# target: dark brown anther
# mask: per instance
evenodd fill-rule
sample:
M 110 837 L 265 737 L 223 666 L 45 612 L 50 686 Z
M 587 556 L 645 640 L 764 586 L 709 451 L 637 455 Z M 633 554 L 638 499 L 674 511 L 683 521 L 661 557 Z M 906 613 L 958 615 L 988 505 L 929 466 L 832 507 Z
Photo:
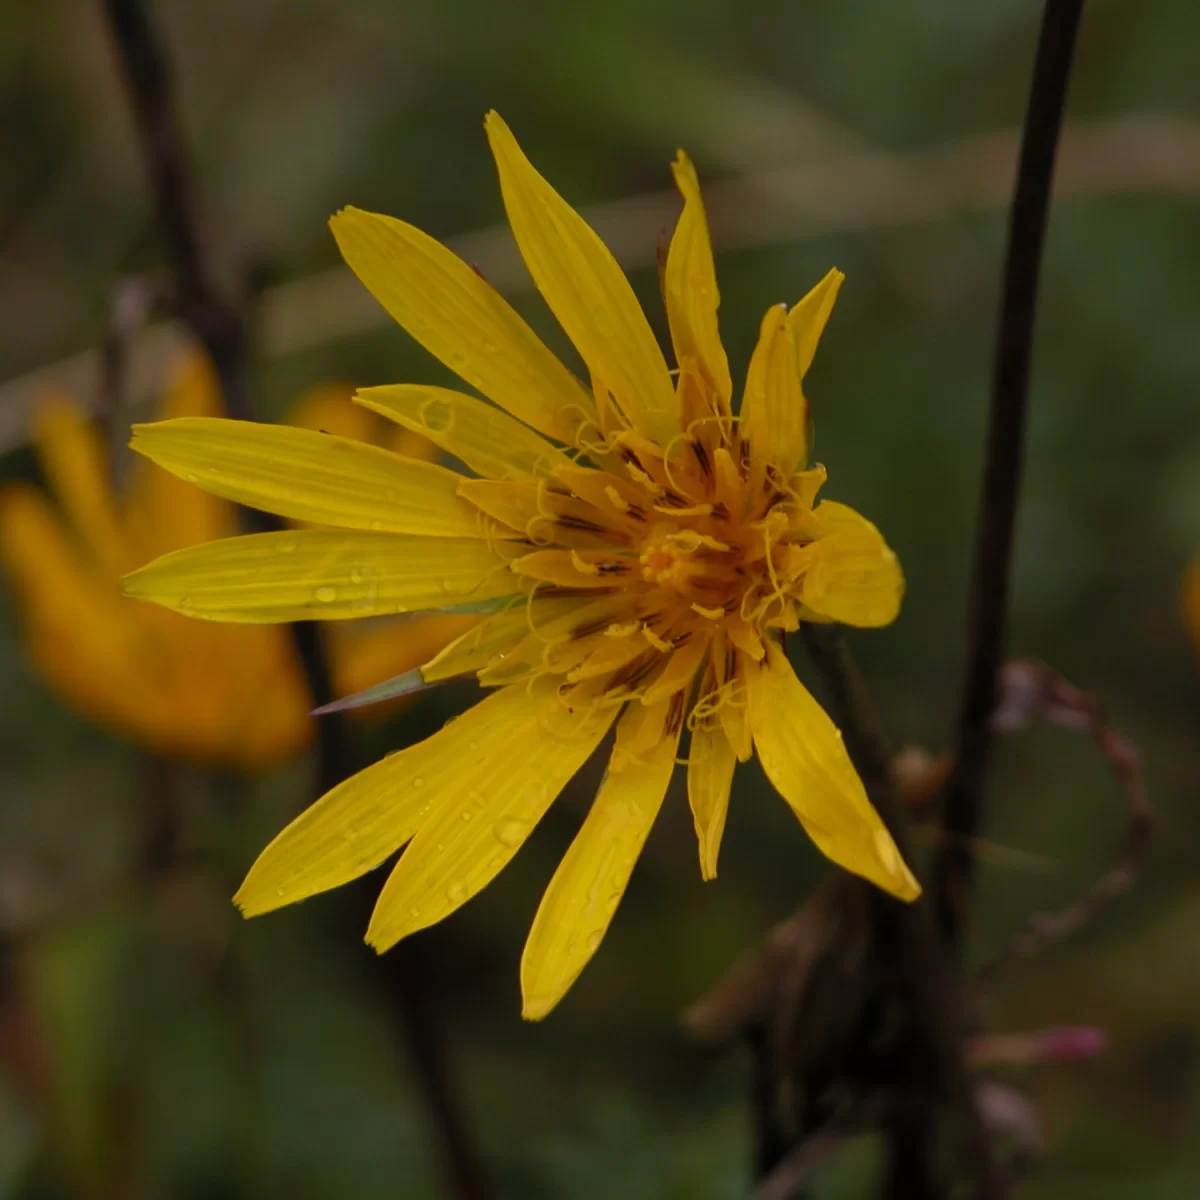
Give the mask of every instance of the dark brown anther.
M 598 534 L 609 534 L 613 533 L 602 525 L 581 517 L 564 515 L 557 518 L 557 524 L 564 528 L 582 532 L 586 532 Z
M 683 721 L 685 704 L 685 691 L 679 691 L 672 696 L 664 724 L 664 733 L 669 736 L 673 736 L 680 730 Z
M 689 444 L 702 472 L 708 480 L 712 478 L 712 465 L 705 447 L 702 442 L 696 439 L 689 439 Z

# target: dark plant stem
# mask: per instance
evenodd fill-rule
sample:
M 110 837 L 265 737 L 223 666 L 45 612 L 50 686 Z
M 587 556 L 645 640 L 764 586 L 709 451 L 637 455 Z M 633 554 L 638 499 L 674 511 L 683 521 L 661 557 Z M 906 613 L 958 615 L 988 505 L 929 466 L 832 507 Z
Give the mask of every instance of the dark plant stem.
M 227 414 L 236 419 L 250 419 L 248 355 L 251 341 L 243 314 L 221 297 L 203 251 L 185 142 L 177 111 L 171 69 L 146 0 L 101 0 L 139 134 L 174 279 L 173 309 L 209 353 L 219 380 Z M 452 1087 L 433 997 L 422 989 L 420 973 L 413 971 L 397 991 L 415 1066 L 433 1119 L 438 1125 L 445 1148 L 450 1192 L 461 1200 L 481 1200 L 488 1192 L 460 1105 Z M 322 792 L 343 781 L 353 770 L 352 757 L 343 719 L 335 714 L 318 722 L 318 784 Z M 290 628 L 315 708 L 332 700 L 330 675 L 317 623 L 296 621 Z M 258 532 L 282 527 L 277 518 L 248 510 L 247 521 Z
M 999 667 L 1005 650 L 1015 518 L 1021 477 L 1035 308 L 1056 152 L 1083 0 L 1046 0 L 1023 133 L 1009 231 L 993 380 L 985 465 L 968 616 L 967 670 L 956 730 L 955 766 L 945 789 L 945 835 L 933 868 L 932 893 L 938 928 L 955 951 L 961 946 L 973 866 L 970 845 L 982 822 L 984 781 L 990 745 L 989 717 L 996 703 Z
M 934 1159 L 938 1140 L 938 1106 L 947 1101 L 959 1112 L 967 1133 L 970 1171 L 979 1200 L 996 1200 L 1001 1194 L 989 1141 L 973 1099 L 972 1087 L 963 1056 L 965 1014 L 959 979 L 946 958 L 926 895 L 905 904 L 864 882 L 870 906 L 876 946 L 884 976 L 894 982 L 906 1004 L 915 1042 L 910 1055 L 915 1093 L 921 1098 L 887 1123 L 890 1162 L 888 1197 L 914 1197 L 930 1200 L 946 1194 Z M 806 648 L 825 685 L 831 711 L 845 738 L 845 745 L 872 802 L 907 862 L 914 862 L 907 815 L 889 774 L 890 751 L 863 679 L 837 627 L 804 624 L 801 629 Z
M 238 309 L 222 300 L 204 259 L 184 138 L 178 117 L 169 63 L 145 0 L 102 0 L 143 150 L 158 216 L 172 268 L 174 284 L 173 308 L 209 354 L 221 386 L 226 412 L 235 419 L 250 419 L 247 327 Z M 329 674 L 316 624 L 297 621 L 291 631 L 316 708 L 332 699 Z M 324 789 L 349 774 L 345 726 L 339 721 L 322 721 L 318 727 L 320 784 Z M 247 512 L 247 521 L 257 532 L 282 527 L 276 518 L 257 512 Z

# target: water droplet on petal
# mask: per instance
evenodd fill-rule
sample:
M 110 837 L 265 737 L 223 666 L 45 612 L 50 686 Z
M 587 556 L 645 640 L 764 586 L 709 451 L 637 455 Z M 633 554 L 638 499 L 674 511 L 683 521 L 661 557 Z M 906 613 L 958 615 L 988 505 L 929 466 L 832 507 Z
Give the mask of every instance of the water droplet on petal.
M 193 484 L 197 482 L 197 474 L 189 472 L 185 475 L 186 481 Z
M 423 786 L 425 782 L 423 777 L 414 777 L 412 780 L 412 786 L 415 788 L 419 788 Z
M 366 577 L 363 571 L 360 567 L 352 567 L 350 573 L 350 578 L 352 582 L 358 584 L 363 582 Z
M 420 910 L 416 907 L 412 907 L 410 910 L 410 916 L 413 918 L 417 918 L 420 914 Z
M 369 526 L 370 530 L 375 531 L 379 531 L 383 529 L 383 521 L 376 519 L 370 521 Z
M 465 884 L 461 882 L 456 882 L 450 886 L 447 892 L 447 897 L 450 902 L 454 904 L 460 904 L 467 898 L 467 889 Z
M 337 598 L 337 590 L 332 586 L 326 584 L 315 589 L 314 595 L 316 600 L 321 603 L 326 604 L 333 603 Z
M 451 428 L 454 416 L 452 407 L 443 400 L 435 398 L 428 401 L 421 407 L 421 419 L 426 428 L 434 433 L 444 432 Z
M 186 595 L 179 597 L 177 604 L 178 608 L 182 610 L 190 609 L 193 604 L 192 598 L 188 595 Z
M 468 822 L 472 819 L 472 814 L 469 810 L 464 810 L 461 815 L 463 822 Z
M 494 829 L 495 838 L 503 845 L 512 848 L 520 846 L 528 834 L 530 827 L 526 822 L 514 819 L 508 819 L 497 823 Z
M 279 539 L 276 545 L 277 552 L 283 554 L 293 553 L 297 549 L 298 539 L 293 536 L 290 536 Z
M 594 953 L 597 949 L 602 941 L 603 935 L 602 931 L 597 930 L 589 934 L 586 942 L 587 948 L 590 953 Z

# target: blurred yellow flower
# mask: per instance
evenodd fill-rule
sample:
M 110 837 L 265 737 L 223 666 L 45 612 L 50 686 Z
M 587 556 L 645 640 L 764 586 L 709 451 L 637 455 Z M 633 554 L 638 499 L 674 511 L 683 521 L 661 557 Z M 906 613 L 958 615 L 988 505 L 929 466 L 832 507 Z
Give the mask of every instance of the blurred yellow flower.
M 1193 557 L 1185 571 L 1180 587 L 1180 611 L 1185 625 L 1198 652 L 1200 652 L 1200 554 Z
M 833 270 L 791 310 L 776 304 L 765 315 L 736 418 L 729 367 L 717 330 L 718 290 L 696 172 L 682 152 L 672 168 L 684 202 L 662 276 L 677 369 L 671 371 L 627 280 L 601 240 L 532 167 L 496 113 L 485 122 L 510 223 L 529 272 L 591 373 L 585 388 L 477 272 L 418 229 L 391 218 L 347 208 L 331 224 L 346 261 L 389 313 L 423 346 L 494 403 L 438 387 L 396 386 L 361 390 L 358 402 L 429 438 L 476 473 L 478 479 L 347 441 L 284 428 L 199 419 L 136 427 L 133 448 L 214 493 L 290 517 L 341 528 L 236 539 L 170 555 L 127 579 L 127 593 L 209 620 L 257 622 L 466 607 L 494 614 L 396 685 L 399 689 L 472 673 L 494 693 L 426 741 L 392 755 L 334 789 L 287 827 L 260 856 L 235 899 L 252 916 L 341 884 L 379 865 L 411 840 L 381 893 L 366 938 L 378 951 L 450 914 L 496 876 L 615 722 L 615 745 L 597 797 L 542 900 L 521 962 L 525 1017 L 539 1019 L 557 1003 L 600 945 L 667 790 L 685 725 L 691 732 L 687 783 L 705 877 L 714 876 L 735 764 L 753 755 L 826 856 L 906 900 L 920 889 L 868 798 L 832 721 L 796 678 L 781 639 L 804 619 L 877 627 L 895 619 L 904 585 L 898 563 L 875 526 L 842 504 L 815 501 L 826 470 L 809 466 L 809 409 L 801 386 L 843 277 Z
M 41 464 L 60 513 L 37 487 L 21 483 L 0 490 L 0 553 L 22 614 L 28 652 L 38 673 L 60 697 L 98 724 L 164 754 L 247 769 L 265 768 L 302 749 L 312 732 L 309 696 L 286 628 L 199 625 L 164 609 L 131 603 L 121 595 L 121 576 L 163 553 L 238 533 L 234 507 L 178 480 L 143 459 L 134 460 L 125 494 L 117 495 L 102 434 L 75 403 L 60 398 L 41 406 L 34 435 Z M 330 626 L 331 668 L 338 691 L 355 691 L 419 663 L 471 624 L 463 617 L 430 617 L 412 622 L 352 631 Z M 332 385 L 314 390 L 298 404 L 291 417 L 299 425 L 369 440 L 375 418 L 348 404 L 351 387 Z M 167 418 L 220 417 L 221 400 L 207 363 L 197 356 L 176 368 L 158 415 Z M 427 440 L 407 435 L 409 442 L 396 448 L 423 457 L 433 448 Z

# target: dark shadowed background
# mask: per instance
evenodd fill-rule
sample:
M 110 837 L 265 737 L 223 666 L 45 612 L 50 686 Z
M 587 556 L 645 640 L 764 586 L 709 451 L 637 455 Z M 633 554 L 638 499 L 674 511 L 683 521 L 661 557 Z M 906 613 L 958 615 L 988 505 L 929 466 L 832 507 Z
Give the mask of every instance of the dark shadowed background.
M 252 392 L 259 415 L 274 419 L 313 382 L 446 382 L 447 374 L 338 273 L 325 218 L 344 203 L 396 214 L 461 247 L 559 349 L 563 342 L 514 261 L 481 122 L 489 106 L 502 112 L 536 164 L 573 204 L 590 206 L 661 331 L 653 246 L 676 212 L 667 165 L 680 145 L 694 157 L 711 200 L 725 338 L 739 378 L 768 304 L 796 300 L 834 264 L 848 277 L 808 382 L 828 491 L 876 520 L 905 564 L 908 598 L 893 628 L 850 636 L 895 743 L 946 744 L 964 652 L 963 617 L 1006 204 L 1040 7 L 1031 1 L 611 0 L 601 5 L 490 0 L 165 0 L 156 7 L 173 54 L 211 250 L 227 281 L 264 271 Z M 1096 1024 L 1108 1032 L 1106 1054 L 1022 1078 L 1044 1118 L 1047 1157 L 1020 1195 L 1061 1199 L 1184 1198 L 1200 1193 L 1200 658 L 1177 615 L 1179 577 L 1200 536 L 1200 160 L 1199 9 L 1193 0 L 1094 1 L 1086 7 L 1045 262 L 1016 567 L 1012 651 L 1041 658 L 1099 696 L 1140 749 L 1160 825 L 1138 889 L 1075 938 L 1005 972 L 985 1003 L 994 1030 Z M 437 1195 L 438 1160 L 395 1007 L 360 941 L 374 881 L 245 925 L 226 902 L 257 850 L 312 793 L 306 760 L 252 780 L 193 769 L 176 786 L 185 864 L 150 888 L 135 880 L 140 754 L 61 706 L 25 665 L 15 611 L 0 607 L 0 908 L 7 1063 L 29 1050 L 37 1062 L 0 1079 L 0 1197 L 373 1197 Z M 520 1022 L 516 964 L 536 903 L 586 804 L 596 773 L 576 782 L 496 884 L 419 942 L 465 1105 L 500 1197 L 738 1197 L 746 1194 L 750 1151 L 746 1060 L 690 1047 L 677 1017 L 738 955 L 803 899 L 827 869 L 754 766 L 740 771 L 717 882 L 701 884 L 685 796 L 673 788 L 603 948 L 559 1009 L 538 1026 Z M 0 24 L 0 379 L 0 472 L 35 478 L 26 432 L 30 405 L 51 385 L 94 396 L 95 363 L 65 361 L 99 342 L 116 280 L 161 270 L 163 259 L 139 154 L 95 2 L 3 0 Z M 996 759 L 971 955 L 982 960 L 1033 910 L 1066 902 L 1113 863 L 1124 823 L 1121 797 L 1102 759 L 1074 734 L 1045 726 L 1003 742 Z M 428 734 L 471 697 L 448 690 L 355 735 L 362 761 Z M 866 1140 L 822 1177 L 819 1196 L 858 1195 L 876 1160 Z M 166 363 L 159 341 L 135 352 L 134 399 L 153 396 Z

